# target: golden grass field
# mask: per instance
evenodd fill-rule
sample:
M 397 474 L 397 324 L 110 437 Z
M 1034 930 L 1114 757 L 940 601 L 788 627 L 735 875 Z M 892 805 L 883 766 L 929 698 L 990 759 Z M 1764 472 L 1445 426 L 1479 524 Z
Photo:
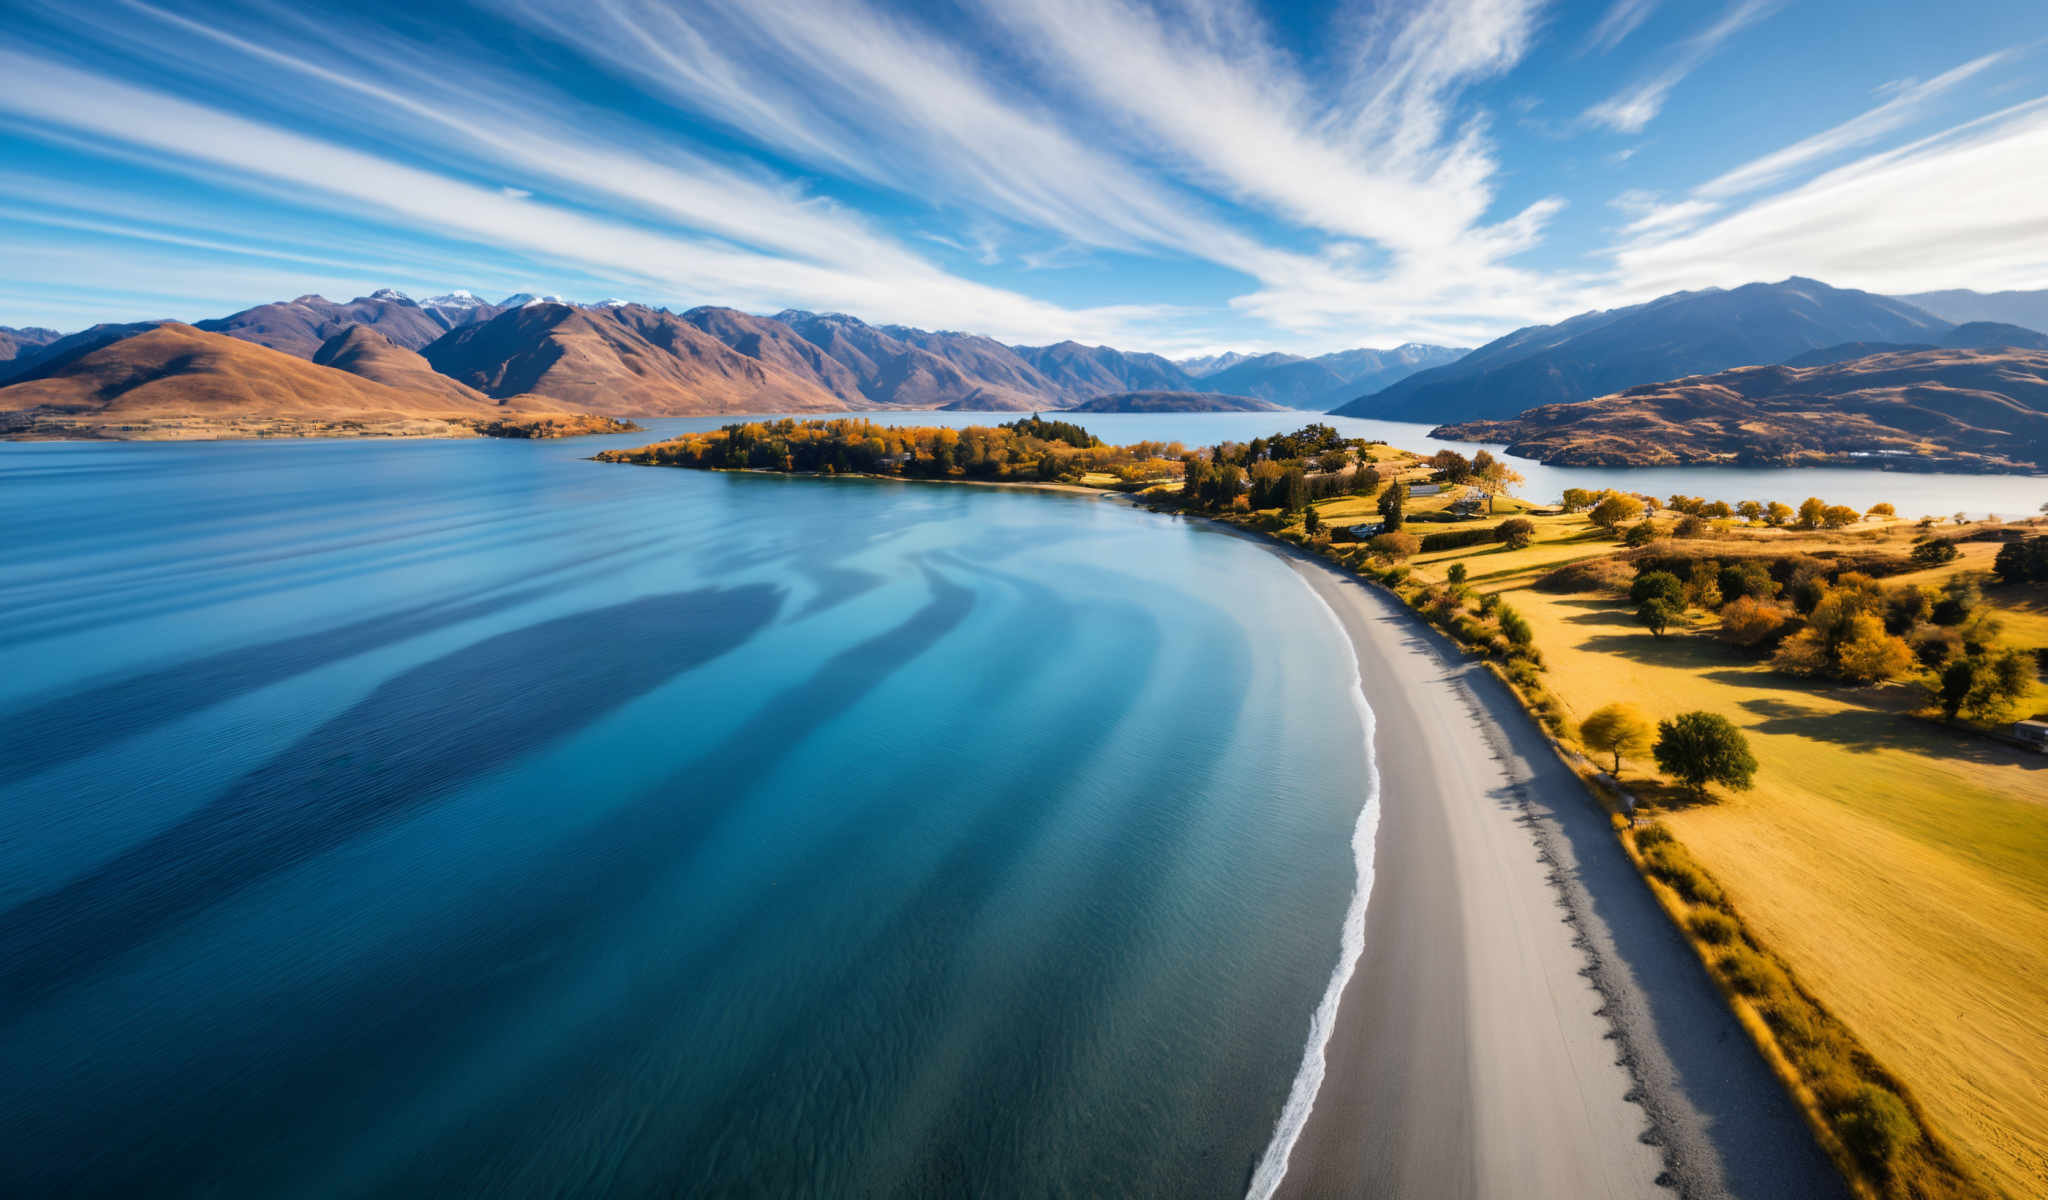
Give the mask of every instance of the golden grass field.
M 1411 563 L 1418 578 L 1440 579 L 1451 561 L 1465 561 L 1472 585 L 1501 594 L 1530 620 L 1547 666 L 1545 681 L 1577 720 L 1609 701 L 1632 701 L 1655 719 L 1698 708 L 1720 713 L 1745 728 L 1760 766 L 1754 790 L 1671 812 L 1665 820 L 1726 891 L 1751 928 L 1912 1092 L 1969 1170 L 2013 1198 L 2048 1194 L 2048 758 L 1906 716 L 1919 703 L 1909 687 L 1851 688 L 1776 674 L 1750 654 L 1696 631 L 1676 631 L 1660 641 L 1637 623 L 1627 600 L 1598 593 L 1560 594 L 1534 590 L 1533 580 L 1563 562 L 1613 553 L 1619 545 L 1579 516 L 1537 515 L 1538 541 L 1520 552 L 1490 545 L 1420 556 Z M 2048 646 L 2048 595 L 1991 588 L 1986 598 L 2003 612 L 2008 643 Z M 1828 534 L 1762 533 L 1788 550 L 1880 543 L 1903 554 L 1917 530 L 1903 524 Z M 1954 565 L 1885 581 L 1931 582 L 1959 570 L 1986 571 L 1996 545 L 1970 542 Z M 1372 513 L 1372 502 L 1346 499 L 1321 506 L 1327 519 L 1340 522 Z M 1647 783 L 1654 766 L 1628 763 L 1623 780 Z M 1711 557 L 1711 539 L 1685 547 Z

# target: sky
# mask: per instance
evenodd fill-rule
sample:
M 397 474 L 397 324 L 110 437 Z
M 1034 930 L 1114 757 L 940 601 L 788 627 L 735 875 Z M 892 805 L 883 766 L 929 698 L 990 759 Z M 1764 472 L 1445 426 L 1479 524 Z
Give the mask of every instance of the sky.
M 0 60 L 0 324 L 76 329 L 98 321 L 214 316 L 310 292 L 343 299 L 391 286 L 421 297 L 457 289 L 768 311 L 796 307 L 1037 344 L 1070 339 L 1175 355 L 1429 343 L 1472 346 L 1515 328 L 1681 290 L 1802 276 L 1885 293 L 2048 288 L 2048 5 L 2036 0 L 1458 0 L 1253 6 L 1224 0 L 966 0 L 899 5 L 748 0 L 491 0 L 328 4 L 7 1 Z

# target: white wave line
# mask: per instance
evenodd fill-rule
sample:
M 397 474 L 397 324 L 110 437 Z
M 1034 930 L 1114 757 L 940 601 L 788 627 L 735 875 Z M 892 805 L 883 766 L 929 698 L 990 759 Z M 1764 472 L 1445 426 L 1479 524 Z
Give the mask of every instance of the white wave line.
M 1338 964 L 1313 1015 L 1304 1056 L 1271 1139 L 1251 1179 L 1246 1200 L 1270 1200 L 1284 1178 L 1292 1152 L 1305 1126 L 1326 1073 L 1328 1044 L 1334 1032 L 1341 999 L 1364 949 L 1365 919 L 1374 882 L 1373 863 L 1379 817 L 1380 780 L 1374 748 L 1375 718 L 1365 697 L 1353 649 L 1352 698 L 1362 726 L 1367 768 L 1367 790 L 1351 840 L 1357 881 L 1343 924 Z M 1310 581 L 1295 573 L 1320 606 L 1347 648 L 1353 644 L 1336 611 Z

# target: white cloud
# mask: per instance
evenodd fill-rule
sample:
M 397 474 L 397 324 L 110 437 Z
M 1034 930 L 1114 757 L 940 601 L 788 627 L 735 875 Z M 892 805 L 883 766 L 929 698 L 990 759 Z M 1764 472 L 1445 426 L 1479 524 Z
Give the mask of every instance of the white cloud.
M 1712 25 L 1681 43 L 1671 61 L 1658 71 L 1586 110 L 1582 117 L 1590 123 L 1624 133 L 1637 134 L 1656 117 L 1677 85 L 1701 66 L 1731 37 L 1772 14 L 1785 0 L 1736 0 Z
M 1676 236 L 1650 236 L 1621 246 L 1613 257 L 1631 291 L 1646 295 L 1711 283 L 1801 275 L 1882 292 L 1911 292 L 1956 286 L 1987 290 L 2048 287 L 2048 188 L 2048 97 L 2042 97 L 1890 151 L 1871 155 Z
M 1657 5 L 1658 0 L 1614 0 L 1587 37 L 1585 50 L 1603 53 L 1612 50 L 1644 22 Z

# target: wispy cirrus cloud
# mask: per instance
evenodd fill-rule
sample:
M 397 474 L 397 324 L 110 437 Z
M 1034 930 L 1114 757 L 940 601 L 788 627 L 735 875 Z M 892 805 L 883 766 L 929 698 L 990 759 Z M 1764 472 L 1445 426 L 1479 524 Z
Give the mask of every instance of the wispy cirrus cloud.
M 1644 23 L 1658 5 L 1659 0 L 1614 0 L 1587 36 L 1583 51 L 1603 54 L 1612 50 Z
M 1681 43 L 1665 66 L 1584 111 L 1583 119 L 1594 125 L 1629 134 L 1640 133 L 1661 112 L 1672 91 L 1691 74 L 1705 64 L 1730 38 L 1773 14 L 1785 0 L 1736 0 L 1711 25 Z

